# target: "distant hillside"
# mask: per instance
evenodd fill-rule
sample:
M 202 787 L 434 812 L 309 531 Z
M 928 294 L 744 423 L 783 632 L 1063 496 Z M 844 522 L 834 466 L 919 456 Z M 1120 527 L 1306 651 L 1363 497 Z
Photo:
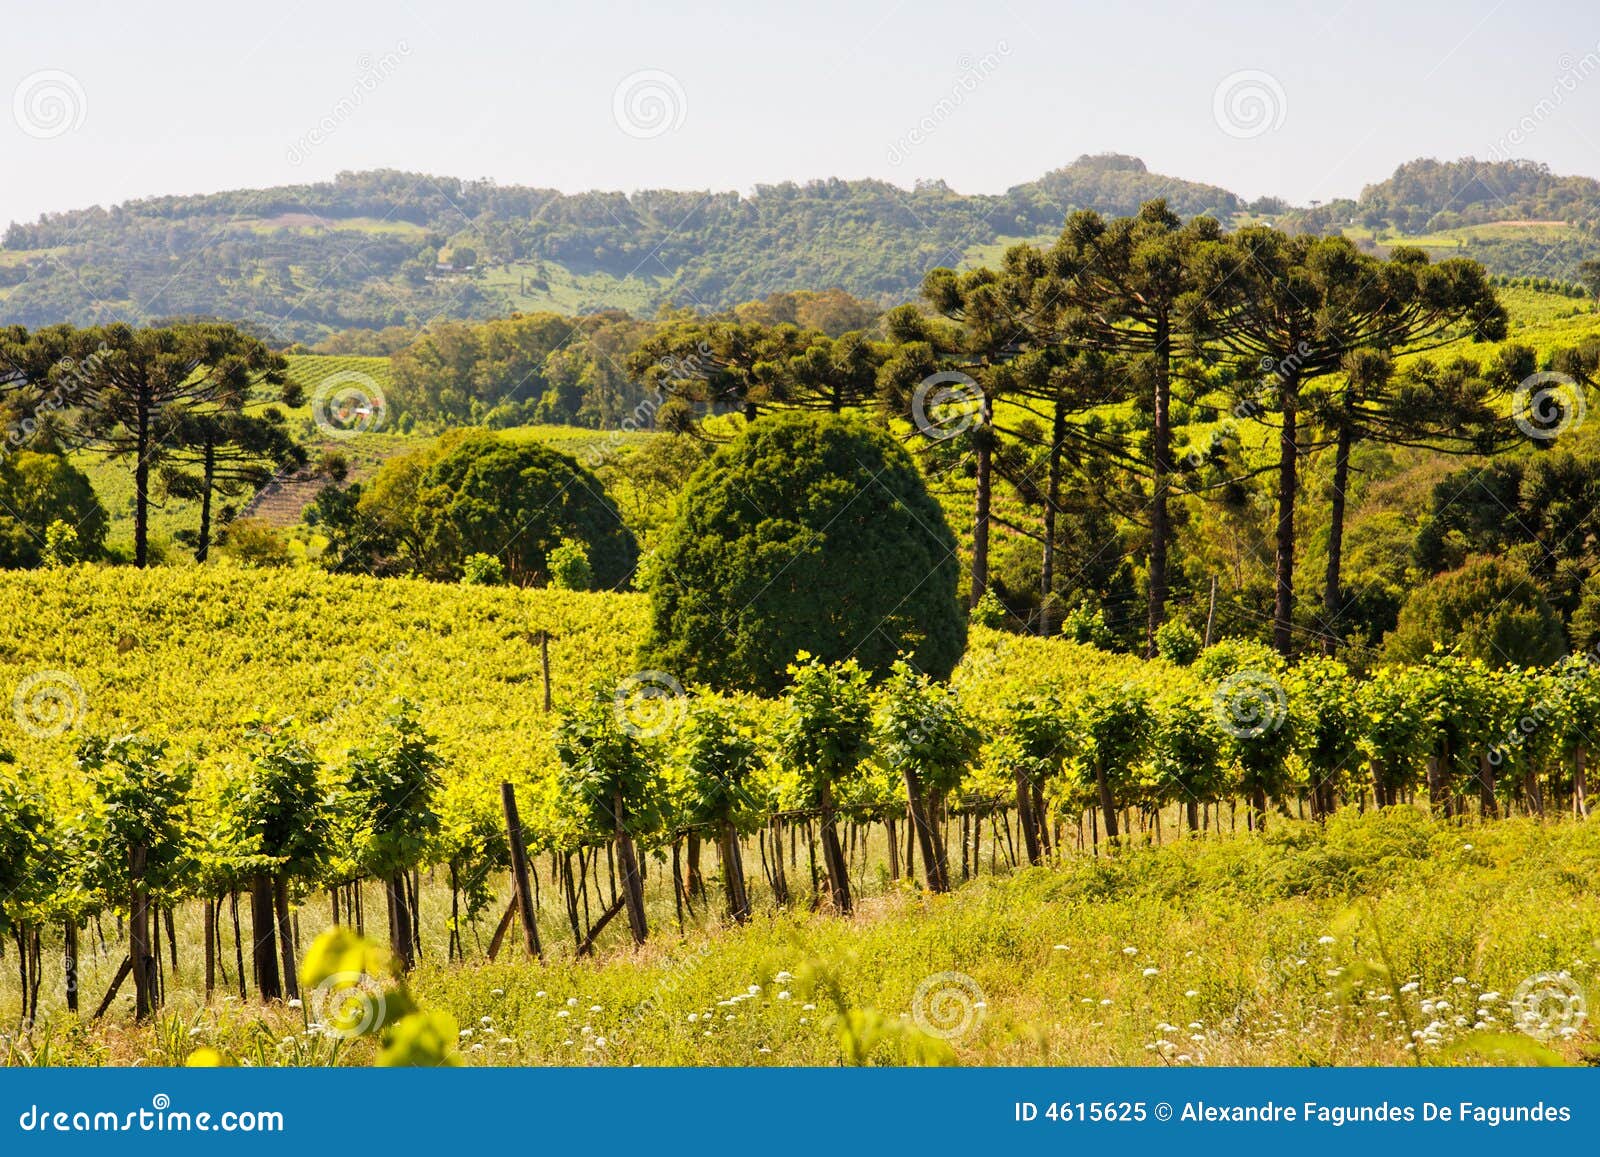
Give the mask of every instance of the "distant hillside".
M 1380 245 L 1417 244 L 1439 256 L 1466 256 L 1483 262 L 1491 271 L 1510 276 L 1576 281 L 1579 261 L 1600 255 L 1600 182 L 1587 177 L 1555 175 L 1544 165 L 1527 161 L 1487 162 L 1468 158 L 1450 162 L 1423 158 L 1401 165 L 1389 179 L 1366 187 L 1356 201 L 1344 200 L 1283 214 L 1281 225 L 1318 232 L 1347 232 Z
M 1247 207 L 1228 190 L 1151 173 L 1137 157 L 1090 156 L 998 195 L 965 195 L 936 180 L 906 190 L 882 181 L 827 180 L 757 187 L 755 192 L 664 191 L 575 193 L 391 171 L 346 173 L 329 183 L 145 200 L 54 214 L 7 229 L 0 250 L 0 321 L 32 325 L 204 314 L 252 323 L 280 341 L 312 341 L 349 328 L 416 327 L 436 318 L 482 319 L 520 310 L 580 314 L 615 308 L 646 315 L 665 302 L 717 310 L 783 290 L 840 288 L 888 306 L 914 297 L 924 273 L 933 266 L 995 260 L 1006 243 L 1051 238 L 1072 209 L 1128 214 L 1149 198 L 1163 195 L 1184 217 L 1209 213 L 1233 224 Z M 1496 273 L 1573 281 L 1579 260 L 1599 253 L 1600 181 L 1555 175 L 1533 163 L 1417 160 L 1350 200 L 1298 209 L 1266 197 L 1248 208 L 1291 229 L 1350 233 L 1377 248 L 1402 243 L 1478 258 Z
M 758 187 L 754 194 L 666 191 L 577 194 L 391 171 L 341 174 L 333 183 L 146 200 L 50 215 L 33 224 L 10 226 L 0 250 L 0 321 L 28 324 L 211 314 L 254 323 L 283 340 L 310 340 L 347 327 L 415 326 L 436 317 L 483 318 L 531 308 L 581 313 L 611 307 L 645 312 L 666 301 L 718 309 L 785 289 L 838 287 L 887 304 L 913 297 L 925 271 L 1005 240 L 1053 235 L 1069 211 L 1085 207 L 1126 214 L 1150 197 L 1166 196 L 1180 214 L 1231 216 L 1243 206 L 1224 189 L 1152 174 L 1137 157 L 1090 156 L 1001 195 L 963 195 L 936 181 L 905 190 L 884 182 L 832 180 Z

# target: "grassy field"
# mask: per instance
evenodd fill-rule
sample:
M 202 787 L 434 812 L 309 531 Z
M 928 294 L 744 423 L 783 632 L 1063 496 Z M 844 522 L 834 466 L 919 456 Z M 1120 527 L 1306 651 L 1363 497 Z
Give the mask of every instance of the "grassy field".
M 961 264 L 963 268 L 971 268 L 983 266 L 998 268 L 1003 260 L 1005 252 L 1017 244 L 1024 243 L 1046 248 L 1054 244 L 1058 235 L 1053 233 L 1029 237 L 1017 236 L 1002 236 L 989 243 L 974 245 L 966 250 Z
M 321 384 L 336 376 L 342 378 L 368 377 L 382 390 L 387 391 L 391 386 L 390 363 L 388 357 L 372 356 L 308 354 L 293 354 L 286 357 L 289 364 L 288 376 L 290 380 L 300 385 L 309 400 Z
M 428 232 L 424 226 L 408 221 L 386 218 L 363 217 L 325 218 L 312 213 L 286 213 L 270 218 L 242 219 L 236 224 L 259 234 L 268 234 L 281 230 L 296 232 L 320 233 L 334 231 L 350 231 L 376 235 L 388 235 L 419 240 Z
M 941 898 L 881 880 L 852 920 L 799 908 L 779 912 L 758 892 L 758 916 L 746 927 L 723 926 L 712 902 L 690 913 L 681 933 L 660 935 L 642 950 L 615 946 L 595 960 L 575 961 L 562 917 L 548 895 L 540 919 L 550 962 L 529 962 L 513 941 L 496 964 L 482 958 L 486 927 L 468 934 L 465 963 L 443 962 L 439 885 L 425 889 L 426 955 L 412 986 L 424 1005 L 448 1011 L 458 1023 L 467 1064 L 827 1065 L 845 1063 L 1252 1065 L 1445 1064 L 1596 1061 L 1595 1029 L 1570 1007 L 1517 1001 L 1531 980 L 1549 990 L 1593 993 L 1600 978 L 1600 908 L 1591 885 L 1600 869 L 1600 822 L 1454 827 L 1404 807 L 1380 814 L 1344 813 L 1326 826 L 1280 823 L 1261 836 L 1233 835 L 1122 849 L 1107 857 L 1075 852 L 1040 868 L 988 874 Z M 9 1057 L 13 1062 L 174 1064 L 202 1045 L 255 1064 L 327 1063 L 333 1054 L 302 1008 L 253 1006 L 220 995 L 207 1004 L 197 986 L 198 929 L 185 927 L 166 1014 L 152 1027 L 134 1028 L 119 1008 L 107 1023 L 88 1025 L 61 1012 Z M 326 903 L 308 902 L 299 915 L 304 939 L 326 923 Z M 671 930 L 671 907 L 651 912 L 658 928 Z M 362 1063 L 367 1046 L 355 1044 L 338 1059 Z M 84 986 L 98 998 L 103 962 Z
M 601 272 L 579 272 L 557 262 L 544 261 L 537 263 L 515 263 L 487 267 L 479 274 L 477 286 L 487 294 L 503 296 L 509 310 L 528 312 L 547 310 L 570 315 L 591 312 L 601 309 L 621 309 L 646 317 L 660 304 L 670 285 L 665 279 L 652 276 L 648 267 L 640 273 L 623 278 Z
M 1359 240 L 1367 240 L 1384 247 L 1407 245 L 1433 250 L 1461 249 L 1475 240 L 1512 240 L 1531 239 L 1547 243 L 1565 239 L 1581 239 L 1583 233 L 1570 223 L 1557 220 L 1527 220 L 1492 222 L 1420 234 L 1406 234 L 1385 230 L 1375 230 L 1366 226 L 1348 226 L 1344 231 L 1346 235 Z

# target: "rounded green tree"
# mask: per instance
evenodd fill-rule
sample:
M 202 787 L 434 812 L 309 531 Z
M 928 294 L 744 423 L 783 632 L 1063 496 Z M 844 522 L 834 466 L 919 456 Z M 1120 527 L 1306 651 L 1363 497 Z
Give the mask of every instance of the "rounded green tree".
M 1395 630 L 1386 638 L 1386 654 L 1392 661 L 1420 663 L 1440 645 L 1468 659 L 1478 659 L 1490 666 L 1545 666 L 1560 660 L 1566 648 L 1560 621 L 1527 571 L 1513 563 L 1490 556 L 1472 560 L 1459 570 L 1443 573 L 1412 592 L 1402 609 Z
M 439 447 L 387 461 L 361 496 L 359 513 L 373 524 L 364 533 L 375 540 L 393 540 L 416 572 L 439 580 L 484 579 L 484 562 L 475 555 L 490 556 L 499 563 L 506 581 L 519 586 L 547 586 L 564 542 L 575 541 L 585 550 L 593 586 L 610 589 L 627 585 L 637 564 L 637 543 L 598 478 L 575 459 L 548 446 L 476 430 L 446 434 Z
M 652 618 L 647 661 L 686 680 L 776 695 L 788 682 L 785 672 L 802 650 L 827 663 L 853 656 L 869 673 L 885 673 L 902 654 L 932 678 L 947 678 L 965 648 L 966 617 L 956 597 L 959 567 L 954 536 L 908 454 L 889 436 L 847 416 L 794 414 L 768 416 L 748 427 L 695 474 L 678 502 L 678 518 L 665 535 L 651 571 Z

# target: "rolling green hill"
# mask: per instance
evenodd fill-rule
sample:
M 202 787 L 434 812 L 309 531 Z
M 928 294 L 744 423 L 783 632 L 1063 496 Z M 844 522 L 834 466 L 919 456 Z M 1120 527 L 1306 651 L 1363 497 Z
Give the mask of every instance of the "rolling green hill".
M 963 195 L 939 180 L 908 189 L 873 180 L 825 180 L 758 187 L 749 195 L 717 191 L 563 192 L 393 171 L 345 173 L 329 183 L 144 200 L 46 215 L 37 222 L 12 224 L 0 245 L 0 323 L 40 324 L 211 315 L 247 322 L 283 343 L 317 340 L 336 330 L 422 325 L 437 318 L 480 319 L 542 309 L 569 315 L 618 308 L 642 316 L 667 303 L 717 310 L 784 290 L 838 288 L 889 305 L 912 298 L 928 268 L 995 261 L 1009 242 L 1053 238 L 1067 213 L 1083 207 L 1121 215 L 1160 195 L 1186 216 L 1210 213 L 1232 224 L 1265 219 L 1295 230 L 1348 233 L 1376 248 L 1418 243 L 1438 256 L 1472 256 L 1500 275 L 1574 282 L 1580 261 L 1599 254 L 1600 181 L 1559 176 L 1528 162 L 1412 161 L 1355 199 L 1296 209 L 1269 197 L 1248 205 L 1225 189 L 1152 173 L 1137 157 L 1090 156 L 997 195 Z
M 1344 199 L 1284 213 L 1278 223 L 1285 228 L 1321 232 L 1343 232 L 1382 251 L 1397 244 L 1417 245 L 1437 257 L 1459 256 L 1473 258 L 1501 276 L 1542 278 L 1569 283 L 1579 279 L 1579 263 L 1600 255 L 1600 182 L 1587 177 L 1554 175 L 1546 166 L 1528 161 L 1482 161 L 1468 158 L 1450 162 L 1423 158 L 1400 165 L 1390 179 L 1365 187 L 1357 200 Z
M 879 181 L 829 180 L 756 187 L 755 192 L 667 191 L 565 193 L 391 171 L 341 174 L 334 183 L 160 198 L 48 215 L 36 223 L 11 225 L 0 248 L 0 321 L 29 325 L 206 314 L 247 322 L 283 341 L 314 339 L 349 327 L 418 326 L 434 318 L 488 318 L 515 310 L 578 313 L 613 307 L 646 313 L 666 302 L 721 308 L 788 289 L 838 287 L 888 304 L 913 297 L 927 269 L 980 257 L 1003 239 L 1051 235 L 1074 208 L 1127 214 L 1148 198 L 1165 195 L 1180 213 L 1233 216 L 1244 206 L 1227 190 L 1150 173 L 1136 157 L 1091 156 L 999 195 L 963 195 L 939 181 L 904 189 Z

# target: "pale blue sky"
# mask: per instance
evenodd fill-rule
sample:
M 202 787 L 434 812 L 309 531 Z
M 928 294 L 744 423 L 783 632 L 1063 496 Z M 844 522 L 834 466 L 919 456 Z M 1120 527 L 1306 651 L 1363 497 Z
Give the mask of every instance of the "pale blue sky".
M 819 177 L 943 178 L 960 191 L 998 191 L 1093 151 L 1135 152 L 1157 171 L 1298 201 L 1352 194 L 1411 157 L 1506 154 L 1545 161 L 1558 171 L 1600 176 L 1600 6 L 1592 2 L 1477 0 L 1088 4 L 1055 0 L 825 0 L 789 5 L 701 0 L 695 3 L 508 3 L 497 0 L 287 0 L 271 5 L 165 0 L 140 3 L 58 0 L 46 6 L 4 0 L 0 86 L 0 222 L 129 197 L 322 180 L 342 169 L 392 167 L 561 188 L 751 188 L 755 183 Z M 619 127 L 613 99 L 623 78 L 647 70 L 669 74 L 670 127 L 653 137 Z M 1219 125 L 1214 98 L 1223 79 L 1242 72 L 1272 108 L 1264 131 Z

